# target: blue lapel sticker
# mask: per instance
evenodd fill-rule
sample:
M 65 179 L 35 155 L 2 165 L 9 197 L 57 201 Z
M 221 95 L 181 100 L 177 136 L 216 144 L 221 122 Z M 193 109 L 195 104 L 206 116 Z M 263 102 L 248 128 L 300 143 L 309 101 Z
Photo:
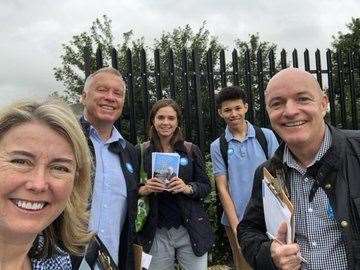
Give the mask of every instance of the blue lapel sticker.
M 184 157 L 180 158 L 180 165 L 182 166 L 186 166 L 188 163 L 188 159 Z
M 335 215 L 334 211 L 329 202 L 328 200 L 327 207 L 327 214 L 330 219 L 335 220 Z
M 132 165 L 130 163 L 126 163 L 126 167 L 128 171 L 129 171 L 132 175 L 134 171 Z
M 227 152 L 229 154 L 227 155 L 232 155 L 234 153 L 234 149 L 233 148 L 229 148 Z

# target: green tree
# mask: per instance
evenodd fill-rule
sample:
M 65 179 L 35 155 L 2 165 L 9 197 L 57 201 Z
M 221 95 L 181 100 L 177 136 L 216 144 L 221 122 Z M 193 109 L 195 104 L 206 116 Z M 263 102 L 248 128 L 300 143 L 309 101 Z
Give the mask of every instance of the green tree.
M 352 55 L 354 64 L 356 70 L 356 63 L 358 63 L 360 59 L 360 18 L 351 18 L 351 23 L 346 24 L 347 32 L 342 32 L 340 31 L 336 34 L 332 36 L 333 41 L 331 45 L 334 52 L 333 57 L 333 63 L 335 63 L 333 70 L 334 77 L 333 77 L 335 97 L 339 101 L 340 91 L 340 78 L 342 78 L 338 76 L 338 69 L 339 65 L 338 60 L 342 62 L 343 66 L 342 84 L 343 88 L 343 93 L 345 97 L 345 103 L 346 111 L 345 115 L 342 116 L 346 118 L 347 128 L 351 128 L 352 118 L 353 116 L 351 110 L 351 101 L 354 101 L 351 97 L 350 90 L 350 82 L 349 63 L 348 54 Z M 359 93 L 360 92 L 356 91 L 356 103 L 358 119 L 360 119 L 360 111 L 359 107 L 360 105 L 359 98 Z M 359 90 L 360 84 L 360 79 L 358 76 L 354 76 L 354 88 Z M 336 121 L 339 125 L 341 121 L 341 114 L 338 108 L 341 106 L 336 106 Z M 339 59 L 335 56 L 337 51 L 339 54 Z
M 333 41 L 332 44 L 332 48 L 336 50 L 349 51 L 358 52 L 360 49 L 360 18 L 352 18 L 350 23 L 346 24 L 346 26 L 348 30 L 348 32 L 344 33 L 340 31 L 335 35 L 332 36 Z
M 61 96 L 70 103 L 78 103 L 83 87 L 85 78 L 84 67 L 84 53 L 85 47 L 89 48 L 91 59 L 91 70 L 96 70 L 96 50 L 99 46 L 102 48 L 104 65 L 109 65 L 111 60 L 111 50 L 113 47 L 118 48 L 118 61 L 122 64 L 118 65 L 123 68 L 125 61 L 126 48 L 131 47 L 141 48 L 143 44 L 143 39 L 140 39 L 133 41 L 132 38 L 133 33 L 130 31 L 123 33 L 123 42 L 115 45 L 112 30 L 112 20 L 105 15 L 104 15 L 99 19 L 98 17 L 93 23 L 89 30 L 73 36 L 71 40 L 66 43 L 62 44 L 61 66 L 57 67 L 54 67 L 54 75 L 56 80 L 62 82 L 65 87 L 64 95 L 57 92 L 52 94 L 55 95 Z

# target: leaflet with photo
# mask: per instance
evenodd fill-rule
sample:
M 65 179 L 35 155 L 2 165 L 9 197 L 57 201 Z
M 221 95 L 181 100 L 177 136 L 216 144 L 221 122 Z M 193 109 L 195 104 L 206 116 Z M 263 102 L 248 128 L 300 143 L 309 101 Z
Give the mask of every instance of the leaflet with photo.
M 153 152 L 152 155 L 152 177 L 155 177 L 162 181 L 166 184 L 168 184 L 173 177 L 178 176 L 179 171 L 180 159 L 180 155 L 176 153 L 171 153 Z

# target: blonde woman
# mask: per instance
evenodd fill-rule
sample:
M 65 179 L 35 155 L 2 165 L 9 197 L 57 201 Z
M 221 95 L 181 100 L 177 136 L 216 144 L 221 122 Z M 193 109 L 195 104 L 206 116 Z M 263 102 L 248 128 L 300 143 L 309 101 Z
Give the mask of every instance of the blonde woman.
M 0 269 L 4 270 L 55 269 L 72 269 L 70 255 L 82 255 L 90 237 L 87 230 L 88 222 L 87 204 L 90 186 L 91 159 L 86 139 L 82 132 L 77 120 L 68 107 L 54 101 L 46 101 L 42 103 L 31 102 L 14 103 L 0 112 Z

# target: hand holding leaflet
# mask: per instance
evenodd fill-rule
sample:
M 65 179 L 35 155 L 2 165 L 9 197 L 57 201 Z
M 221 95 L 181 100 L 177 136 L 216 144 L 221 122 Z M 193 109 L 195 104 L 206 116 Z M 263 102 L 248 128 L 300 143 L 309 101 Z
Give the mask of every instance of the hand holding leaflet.
M 276 178 L 274 178 L 264 167 L 263 190 L 263 201 L 264 213 L 266 225 L 267 233 L 268 237 L 276 242 L 281 245 L 290 244 L 294 243 L 295 232 L 294 215 L 294 207 L 285 192 Z M 275 237 L 277 235 L 279 228 L 282 223 L 286 223 L 286 228 L 284 228 L 286 233 L 286 242 L 281 242 L 285 240 L 285 234 L 284 236 L 284 240 L 280 241 L 280 240 Z M 298 253 L 298 257 L 302 262 L 307 263 L 307 261 Z
M 152 177 L 164 182 L 167 186 L 173 177 L 178 176 L 180 162 L 180 158 L 179 154 L 175 153 L 174 153 L 153 152 L 152 155 Z

